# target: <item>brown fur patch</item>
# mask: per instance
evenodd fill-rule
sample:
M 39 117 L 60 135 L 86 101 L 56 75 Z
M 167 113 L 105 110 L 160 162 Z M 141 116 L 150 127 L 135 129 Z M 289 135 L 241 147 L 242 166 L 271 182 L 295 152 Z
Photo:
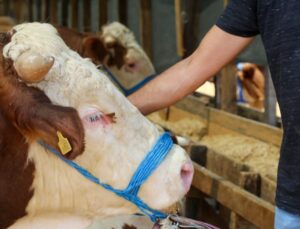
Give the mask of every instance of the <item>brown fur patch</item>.
M 34 166 L 31 162 L 27 162 L 28 145 L 25 140 L 25 139 L 20 133 L 7 119 L 0 109 L 0 229 L 6 228 L 15 222 L 14 221 L 26 215 L 25 209 L 29 201 L 33 194 L 33 190 L 30 189 L 33 181 Z
M 126 224 L 124 225 L 123 225 L 122 229 L 136 229 L 138 228 L 132 225 L 133 226 L 131 226 L 127 224 Z
M 90 58 L 96 65 L 100 64 L 104 64 L 110 66 L 116 66 L 120 69 L 125 63 L 125 57 L 127 53 L 127 49 L 123 45 L 116 41 L 108 45 L 103 43 L 104 42 L 100 35 L 96 36 L 92 34 L 88 33 L 81 33 L 75 30 L 66 27 L 58 26 L 56 28 L 59 34 L 67 45 L 83 57 Z

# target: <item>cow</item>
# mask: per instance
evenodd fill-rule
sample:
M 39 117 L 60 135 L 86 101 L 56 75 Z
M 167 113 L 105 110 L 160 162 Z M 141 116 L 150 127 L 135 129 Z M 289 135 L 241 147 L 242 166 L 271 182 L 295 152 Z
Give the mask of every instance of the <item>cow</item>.
M 138 111 L 110 81 L 89 59 L 85 59 L 68 47 L 58 35 L 57 30 L 49 24 L 43 23 L 25 23 L 14 27 L 11 32 L 4 34 L 6 41 L 2 51 L 4 65 L 8 65 L 13 73 L 11 78 L 25 88 L 44 92 L 54 106 L 60 106 L 76 110 L 83 126 L 85 144 L 83 153 L 77 156 L 73 161 L 86 169 L 102 181 L 117 189 L 124 189 L 133 175 L 137 167 L 156 143 L 160 136 L 159 132 L 155 126 Z M 5 191 L 10 192 L 11 198 L 6 200 L 6 206 L 1 206 L 11 212 L 18 208 L 21 213 L 16 216 L 12 214 L 1 219 L 2 227 L 19 228 L 33 228 L 43 222 L 43 228 L 64 228 L 68 225 L 77 222 L 73 228 L 84 228 L 88 225 L 92 224 L 95 217 L 102 218 L 131 214 L 139 212 L 138 208 L 132 203 L 97 185 L 88 180 L 45 147 L 36 141 L 30 141 L 22 148 L 23 158 L 21 166 L 30 167 L 28 173 L 24 172 L 15 182 L 12 189 Z M 138 194 L 141 199 L 153 209 L 163 209 L 173 204 L 185 195 L 190 187 L 193 176 L 193 167 L 191 161 L 184 150 L 177 145 L 173 145 L 166 158 L 140 188 Z M 11 200 L 21 192 L 27 194 L 26 198 L 21 198 L 17 201 Z M 6 146 L 9 142 L 1 150 L 1 156 L 6 157 Z M 12 182 L 10 177 L 6 177 L 4 183 Z M 62 126 L 65 121 L 63 117 L 61 122 Z M 21 133 L 27 138 L 28 133 Z M 67 138 L 72 137 L 63 132 Z
M 102 64 L 106 66 L 117 79 L 122 86 L 126 89 L 132 88 L 135 85 L 141 81 L 147 76 L 155 74 L 154 68 L 149 58 L 138 43 L 133 34 L 126 26 L 118 22 L 112 22 L 102 27 L 102 30 L 96 34 L 86 33 L 82 33 L 75 30 L 60 26 L 56 27 L 60 35 L 69 47 L 77 52 L 83 57 L 89 58 L 97 65 Z
M 257 65 L 250 63 L 240 63 L 238 64 L 237 65 L 237 77 L 238 81 L 237 86 L 237 96 L 240 102 L 247 103 L 250 107 L 255 108 L 259 110 L 263 110 L 264 108 L 264 100 L 265 96 L 264 93 L 265 81 L 264 76 L 262 72 Z

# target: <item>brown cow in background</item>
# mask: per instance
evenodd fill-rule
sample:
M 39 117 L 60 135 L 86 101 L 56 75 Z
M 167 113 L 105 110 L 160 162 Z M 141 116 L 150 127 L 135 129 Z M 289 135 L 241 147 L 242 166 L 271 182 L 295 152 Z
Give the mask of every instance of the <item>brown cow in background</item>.
M 136 40 L 132 32 L 125 26 L 118 22 L 113 22 L 102 27 L 102 31 L 96 34 L 88 33 L 82 33 L 75 30 L 60 26 L 56 27 L 60 35 L 69 47 L 77 52 L 83 57 L 89 58 L 97 65 L 102 64 L 109 68 L 111 72 L 115 75 L 118 81 L 127 89 L 132 87 L 141 81 L 146 77 L 155 73 L 154 67 L 146 54 Z
M 237 97 L 238 97 L 240 101 L 242 99 L 249 104 L 250 107 L 262 110 L 264 109 L 264 101 L 265 97 L 264 93 L 265 81 L 264 76 L 262 72 L 258 66 L 252 63 L 241 63 L 237 65 L 238 70 L 237 75 L 238 79 L 241 83 L 242 88 L 238 88 L 238 93 Z M 241 98 L 242 95 L 245 98 Z

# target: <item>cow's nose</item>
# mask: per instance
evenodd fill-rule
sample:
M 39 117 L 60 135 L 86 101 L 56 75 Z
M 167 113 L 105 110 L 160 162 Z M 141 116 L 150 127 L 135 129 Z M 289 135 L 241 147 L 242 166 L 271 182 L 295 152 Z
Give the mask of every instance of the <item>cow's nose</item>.
M 192 183 L 194 172 L 194 168 L 192 162 L 193 161 L 189 161 L 182 165 L 180 173 L 181 178 L 185 192 L 186 193 L 188 192 Z

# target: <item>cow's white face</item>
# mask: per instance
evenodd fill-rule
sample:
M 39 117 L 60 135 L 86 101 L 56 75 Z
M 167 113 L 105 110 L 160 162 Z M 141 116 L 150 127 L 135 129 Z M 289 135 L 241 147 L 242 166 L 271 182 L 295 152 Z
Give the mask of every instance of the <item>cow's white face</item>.
M 23 53 L 33 53 L 47 57 L 52 56 L 55 60 L 53 66 L 45 77 L 40 82 L 28 84 L 40 88 L 46 93 L 53 103 L 65 106 L 70 106 L 77 109 L 84 124 L 85 132 L 86 149 L 84 153 L 75 159 L 76 163 L 86 168 L 103 182 L 107 183 L 118 189 L 124 189 L 127 185 L 137 167 L 155 143 L 160 134 L 155 126 L 144 117 L 138 111 L 89 60 L 81 58 L 78 54 L 68 48 L 57 34 L 55 29 L 49 24 L 29 23 L 16 26 L 10 43 L 4 47 L 4 56 L 11 59 L 16 63 Z M 34 161 L 36 169 L 35 178 L 33 185 L 34 195 L 29 204 L 27 210 L 30 215 L 43 211 L 58 211 L 75 212 L 79 214 L 104 216 L 136 212 L 137 210 L 135 206 L 85 179 L 75 171 L 55 156 L 37 144 L 31 144 L 29 154 L 30 160 Z M 154 209 L 162 209 L 167 207 L 180 199 L 189 189 L 193 173 L 190 160 L 183 149 L 175 144 L 167 157 L 159 167 L 140 189 L 139 196 Z
M 111 66 L 110 69 L 114 75 L 116 75 L 118 79 L 124 87 L 128 89 L 132 87 L 148 76 L 155 74 L 154 68 L 149 58 L 138 43 L 135 38 L 132 32 L 125 26 L 118 22 L 114 22 L 102 27 L 101 37 L 105 44 L 117 42 L 126 48 L 127 52 L 125 57 L 124 64 L 120 69 L 116 66 Z

